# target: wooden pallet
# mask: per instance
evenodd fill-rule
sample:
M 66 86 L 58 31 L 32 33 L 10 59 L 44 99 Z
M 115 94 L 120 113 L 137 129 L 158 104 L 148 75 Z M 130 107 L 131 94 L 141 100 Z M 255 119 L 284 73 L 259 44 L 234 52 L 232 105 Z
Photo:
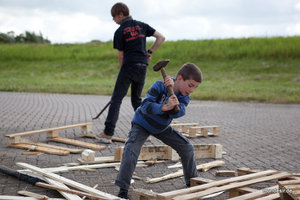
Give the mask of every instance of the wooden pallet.
M 280 195 L 280 199 L 283 200 L 300 200 L 300 179 L 295 179 L 297 180 L 293 180 L 279 181 L 278 184 Z
M 31 150 L 38 151 L 51 154 L 62 155 L 67 155 L 70 153 L 80 153 L 83 151 L 74 149 L 60 147 L 58 146 L 41 143 L 31 141 L 23 137 L 27 136 L 42 133 L 47 133 L 47 139 L 53 141 L 60 142 L 77 146 L 99 150 L 105 149 L 105 146 L 93 144 L 85 142 L 67 138 L 59 137 L 59 131 L 62 130 L 80 127 L 82 132 L 86 134 L 92 131 L 92 123 L 80 123 L 82 124 L 77 124 L 65 126 L 51 128 L 31 131 L 24 132 L 6 135 L 9 140 L 9 146 Z
M 160 159 L 176 161 L 179 160 L 179 156 L 176 151 L 169 146 L 165 145 L 157 145 L 153 146 L 143 146 L 140 153 L 138 160 L 155 160 Z M 223 149 L 221 144 L 195 144 L 194 146 L 193 144 L 194 150 L 195 158 L 213 158 L 217 159 L 218 158 L 222 158 Z M 115 151 L 115 161 L 121 161 L 124 148 L 125 147 L 117 147 Z
M 153 199 L 170 199 L 179 200 L 198 199 L 206 196 L 225 191 L 231 191 L 231 200 L 244 199 L 256 199 L 261 197 L 264 198 L 268 196 L 271 199 L 278 199 L 279 194 L 275 195 L 271 193 L 267 193 L 262 190 L 257 190 L 247 187 L 247 186 L 259 183 L 266 182 L 283 179 L 292 176 L 290 173 L 284 172 L 280 172 L 273 170 L 267 170 L 235 177 L 222 180 L 214 181 L 210 180 L 206 180 L 202 178 L 195 178 L 191 179 L 191 186 L 193 187 L 167 192 L 162 193 L 158 193 L 147 191 L 141 189 L 133 190 L 133 195 L 134 199 L 146 199 L 144 200 Z M 274 189 L 274 185 L 273 187 L 266 189 Z M 241 196 L 234 196 L 242 194 L 245 194 Z M 278 196 L 276 197 L 271 197 L 271 195 Z
M 220 134 L 220 126 L 216 125 L 204 126 L 200 126 L 200 124 L 196 123 L 180 123 L 176 122 L 171 124 L 171 127 L 175 128 L 179 131 L 183 133 L 186 137 L 193 138 L 201 136 L 205 137 L 210 136 L 219 136 Z

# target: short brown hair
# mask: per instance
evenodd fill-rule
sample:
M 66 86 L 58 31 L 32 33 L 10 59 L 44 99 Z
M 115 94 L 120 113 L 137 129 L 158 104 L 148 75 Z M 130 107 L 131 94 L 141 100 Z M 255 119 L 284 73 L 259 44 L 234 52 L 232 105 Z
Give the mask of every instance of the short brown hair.
M 191 79 L 196 81 L 197 82 L 201 83 L 202 81 L 202 73 L 198 66 L 193 63 L 185 63 L 179 70 L 176 76 L 181 75 L 184 81 L 187 80 Z
M 116 17 L 114 16 L 121 14 L 119 13 L 123 13 L 124 16 L 129 16 L 129 9 L 126 4 L 125 4 L 121 2 L 114 4 L 112 8 L 111 9 L 111 13 L 112 17 Z

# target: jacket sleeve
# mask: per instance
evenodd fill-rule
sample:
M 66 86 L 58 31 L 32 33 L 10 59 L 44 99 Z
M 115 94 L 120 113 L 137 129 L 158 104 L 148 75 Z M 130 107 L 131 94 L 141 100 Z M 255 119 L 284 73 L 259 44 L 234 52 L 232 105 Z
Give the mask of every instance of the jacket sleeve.
M 158 115 L 164 113 L 161 111 L 163 104 L 161 103 L 157 103 L 161 94 L 163 91 L 161 87 L 161 83 L 158 82 L 160 81 L 156 81 L 147 92 L 147 93 L 143 102 L 142 101 L 141 110 L 144 114 L 149 114 Z

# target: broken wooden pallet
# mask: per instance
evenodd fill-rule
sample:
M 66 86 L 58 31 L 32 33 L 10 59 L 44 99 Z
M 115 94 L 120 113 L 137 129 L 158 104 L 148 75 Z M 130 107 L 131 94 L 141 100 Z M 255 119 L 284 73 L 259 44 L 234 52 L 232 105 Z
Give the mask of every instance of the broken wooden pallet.
M 196 123 L 172 123 L 171 126 L 172 127 L 177 129 L 185 135 L 186 137 L 193 138 L 201 136 L 207 137 L 208 136 L 219 136 L 220 134 L 220 126 L 216 125 L 204 126 L 200 126 L 200 124 Z
M 101 197 L 101 199 L 119 199 L 119 198 L 115 196 L 108 193 L 106 193 L 96 189 L 72 180 L 58 175 L 51 172 L 48 172 L 45 170 L 29 164 L 25 163 L 15 163 L 20 167 L 28 169 L 39 174 L 52 179 L 61 183 L 63 183 L 74 188 L 84 192 L 89 193 L 93 195 L 96 195 Z
M 258 183 L 271 181 L 283 179 L 287 177 L 291 176 L 291 174 L 284 172 L 280 172 L 273 170 L 266 170 L 268 171 L 263 171 L 245 175 L 226 179 L 217 181 L 208 181 L 205 184 L 199 185 L 184 189 L 162 193 L 148 192 L 143 191 L 145 190 L 133 190 L 133 195 L 135 199 L 177 199 L 184 200 L 193 199 L 197 199 L 213 194 L 228 190 L 231 190 L 243 188 L 245 193 L 252 193 L 251 195 L 247 194 L 249 196 L 241 199 L 250 199 L 247 197 L 252 196 L 263 197 L 269 194 L 262 191 L 253 190 L 248 188 L 245 188 L 244 187 Z M 199 178 L 195 178 L 194 182 Z M 190 182 L 192 183 L 192 178 Z
M 73 128 L 80 127 L 82 132 L 86 134 L 92 131 L 92 123 L 80 123 L 82 124 L 77 124 L 65 126 L 51 128 L 31 131 L 24 132 L 6 135 L 9 139 L 9 146 L 26 149 L 29 150 L 33 150 L 42 152 L 47 153 L 59 155 L 67 155 L 71 152 L 72 153 L 79 153 L 83 151 L 81 150 L 76 150 L 67 148 L 59 147 L 58 146 L 41 143 L 34 142 L 24 138 L 24 136 L 32 135 L 37 134 L 43 133 L 47 133 L 47 139 L 53 141 L 69 144 L 86 148 L 90 148 L 98 150 L 101 150 L 105 148 L 105 146 L 93 144 L 81 141 L 71 139 L 62 137 L 59 137 L 59 130 L 63 130 Z

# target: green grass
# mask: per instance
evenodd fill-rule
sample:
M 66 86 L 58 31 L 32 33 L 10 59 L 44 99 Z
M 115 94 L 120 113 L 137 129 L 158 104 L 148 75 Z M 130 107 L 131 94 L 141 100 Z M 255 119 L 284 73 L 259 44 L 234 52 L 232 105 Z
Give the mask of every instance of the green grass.
M 255 38 L 193 41 L 166 41 L 160 49 L 153 54 L 150 66 L 163 59 L 171 59 L 166 69 L 167 73 L 174 76 L 181 65 L 186 62 L 193 62 L 201 68 L 204 76 L 204 81 L 192 95 L 192 99 L 235 101 L 254 101 L 280 103 L 300 103 L 300 37 Z M 48 44 L 24 44 L 8 45 L 0 44 L 0 91 L 41 92 L 87 94 L 98 94 L 111 95 L 119 69 L 118 65 L 117 52 L 112 47 L 112 41 L 103 43 L 73 44 L 52 45 Z M 155 80 L 161 79 L 160 73 L 155 72 L 149 67 L 143 95 Z

